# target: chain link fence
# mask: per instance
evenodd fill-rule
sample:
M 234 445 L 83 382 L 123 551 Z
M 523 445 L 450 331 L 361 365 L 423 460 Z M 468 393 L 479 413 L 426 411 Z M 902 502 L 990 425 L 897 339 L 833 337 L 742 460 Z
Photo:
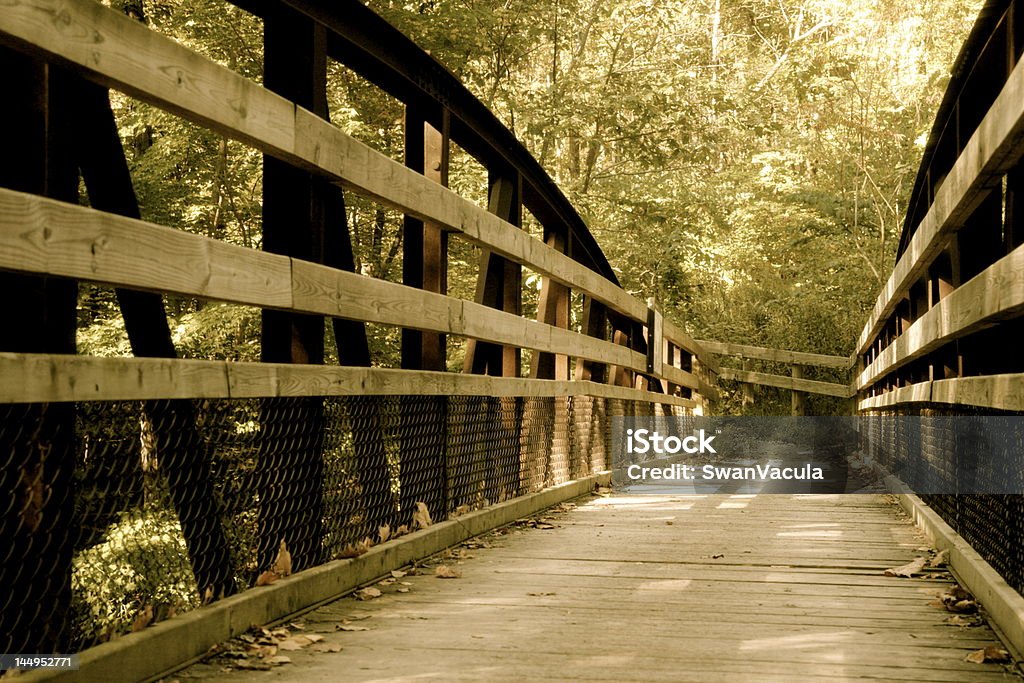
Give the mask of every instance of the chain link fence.
M 670 414 L 671 408 L 642 402 L 586 397 L 499 398 L 482 396 L 362 396 L 114 402 L 3 406 L 0 422 L 0 527 L 3 594 L 0 598 L 0 652 L 77 651 L 256 585 L 286 548 L 294 571 L 365 552 L 371 545 L 437 521 L 606 469 L 612 415 Z
M 977 481 L 1020 482 L 1024 476 L 1024 435 L 1018 421 L 1013 421 L 1014 428 L 997 431 L 982 429 L 981 419 L 997 416 L 1018 416 L 1022 414 L 970 408 L 966 406 L 931 406 L 869 412 L 861 421 L 862 451 L 888 470 L 897 471 L 908 488 L 915 491 L 978 491 Z M 920 496 L 1019 592 L 1024 592 L 1024 496 L 1018 495 L 961 494 Z M 916 416 L 923 419 L 900 419 Z

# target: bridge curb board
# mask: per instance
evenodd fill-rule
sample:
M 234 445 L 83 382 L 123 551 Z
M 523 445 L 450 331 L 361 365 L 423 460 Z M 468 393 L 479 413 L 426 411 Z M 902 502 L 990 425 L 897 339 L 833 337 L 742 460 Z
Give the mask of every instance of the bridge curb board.
M 602 472 L 500 503 L 442 522 L 374 547 L 360 557 L 333 561 L 298 573 L 267 586 L 253 588 L 145 629 L 83 651 L 80 655 L 78 671 L 29 671 L 18 677 L 22 683 L 49 682 L 103 683 L 153 681 L 201 658 L 213 645 L 243 633 L 253 626 L 270 624 L 338 598 L 358 587 L 387 576 L 389 572 L 491 530 L 558 504 L 591 493 L 595 486 L 610 484 L 610 472 Z

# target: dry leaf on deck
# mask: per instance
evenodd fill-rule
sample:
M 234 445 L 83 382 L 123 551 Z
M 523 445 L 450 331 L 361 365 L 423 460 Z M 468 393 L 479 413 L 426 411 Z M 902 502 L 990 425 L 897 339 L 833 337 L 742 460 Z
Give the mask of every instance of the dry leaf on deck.
M 391 530 L 390 525 L 386 524 L 379 527 L 379 534 L 380 542 L 383 543 L 387 541 L 391 536 Z
M 355 595 L 358 600 L 371 600 L 379 597 L 383 594 L 379 589 L 372 587 L 367 587 L 356 591 Z
M 406 576 L 406 572 L 401 570 L 392 570 L 390 573 L 393 578 L 397 579 L 402 578 Z
M 270 664 L 275 665 L 279 665 L 291 663 L 291 659 L 289 657 L 282 655 L 278 655 L 273 657 L 267 658 L 265 661 Z
M 358 626 L 346 624 L 337 624 L 335 628 L 337 631 L 348 632 L 352 632 L 369 631 L 371 628 L 363 626 Z
M 978 664 L 982 664 L 988 662 L 1008 662 L 1010 659 L 1008 651 L 997 646 L 989 646 L 985 648 L 973 651 L 965 657 L 965 661 Z
M 310 647 L 310 650 L 321 653 L 336 653 L 342 651 L 343 647 L 339 644 L 331 643 L 316 643 Z
M 887 569 L 883 572 L 885 576 L 910 578 L 916 573 L 920 573 L 927 563 L 926 557 L 916 557 L 913 561 L 901 566 Z
M 455 579 L 463 577 L 461 573 L 458 569 L 446 565 L 440 565 L 435 568 L 435 575 L 437 578 L 448 579 Z
M 983 622 L 978 617 L 964 616 L 957 614 L 946 619 L 945 622 L 950 625 L 964 627 L 972 627 L 981 626 Z
M 421 529 L 428 527 L 432 524 L 432 519 L 427 505 L 421 501 L 415 502 L 415 508 L 412 515 L 412 525 L 414 528 Z
M 939 552 L 928 562 L 927 567 L 932 568 L 937 568 L 947 565 L 948 549 Z
M 313 642 L 308 636 L 301 635 L 285 639 L 278 644 L 279 649 L 286 651 L 294 651 L 299 650 L 309 645 Z

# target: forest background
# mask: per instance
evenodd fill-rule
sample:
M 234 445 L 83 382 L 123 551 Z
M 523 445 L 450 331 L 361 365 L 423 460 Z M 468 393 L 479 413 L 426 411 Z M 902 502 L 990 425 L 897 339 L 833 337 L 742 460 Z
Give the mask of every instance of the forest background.
M 699 338 L 848 356 L 869 308 L 891 269 L 909 192 L 950 68 L 980 6 L 980 0 L 848 0 L 429 0 L 408 3 L 374 0 L 368 4 L 437 58 L 506 124 L 550 173 L 587 222 L 627 290 L 642 298 L 655 297 L 668 315 Z M 114 92 L 113 103 L 145 219 L 253 247 L 260 247 L 261 157 L 255 150 Z M 262 74 L 260 21 L 230 5 L 202 0 L 131 0 L 129 10 L 152 26 L 258 82 Z M 177 347 L 183 357 L 259 359 L 259 311 L 184 299 L 167 301 Z M 344 68 L 333 65 L 330 74 L 331 119 L 343 129 L 396 159 L 402 158 L 403 106 Z M 401 215 L 351 196 L 346 205 L 360 272 L 401 280 Z M 112 291 L 82 287 L 78 348 L 96 355 L 131 355 Z M 476 277 L 475 248 L 453 239 L 449 275 L 450 293 L 472 299 Z M 455 149 L 450 179 L 454 190 L 484 204 L 487 173 Z M 371 329 L 375 363 L 398 366 L 398 330 Z M 527 273 L 524 314 L 534 309 L 539 278 Z M 449 366 L 462 367 L 462 346 L 451 339 Z

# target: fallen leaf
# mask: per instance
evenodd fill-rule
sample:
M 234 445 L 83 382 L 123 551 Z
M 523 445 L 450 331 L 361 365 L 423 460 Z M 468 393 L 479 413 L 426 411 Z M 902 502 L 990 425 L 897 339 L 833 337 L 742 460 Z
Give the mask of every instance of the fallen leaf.
M 281 578 L 288 576 L 292 573 L 292 559 L 291 554 L 288 550 L 285 541 L 282 539 L 280 543 L 278 553 L 270 569 Z
M 428 527 L 432 524 L 431 516 L 427 505 L 421 501 L 415 502 L 415 508 L 412 514 L 412 524 L 413 528 L 422 529 Z
M 409 528 L 406 524 L 402 524 L 395 530 L 394 535 L 396 537 L 408 534 L 409 532 Z
M 367 587 L 356 591 L 355 595 L 358 600 L 368 600 L 380 597 L 382 593 L 379 589 L 372 587 Z
M 939 552 L 928 562 L 927 567 L 932 568 L 936 568 L 944 566 L 947 564 L 948 553 L 948 549 Z
M 323 653 L 336 653 L 342 651 L 343 647 L 339 644 L 331 643 L 316 643 L 309 648 L 312 651 Z
M 921 572 L 927 562 L 926 557 L 917 557 L 912 561 L 904 565 L 887 569 L 883 572 L 885 576 L 911 578 L 916 573 Z
M 1011 661 L 1008 651 L 997 646 L 992 645 L 985 648 L 973 651 L 965 657 L 965 661 L 978 664 L 982 664 L 986 662 L 996 662 L 998 663 Z
M 446 565 L 440 565 L 435 568 L 435 575 L 437 578 L 448 579 L 455 579 L 463 577 L 461 573 L 458 569 Z
M 132 624 L 131 631 L 136 632 L 140 631 L 147 627 L 153 620 L 154 616 L 153 605 L 149 604 L 142 610 Z
M 264 586 L 274 584 L 278 579 L 279 577 L 274 571 L 268 570 L 260 574 L 255 583 L 256 586 Z
M 409 593 L 410 589 L 406 587 L 400 587 L 395 590 L 399 593 Z
M 248 652 L 258 658 L 264 658 L 276 655 L 278 651 L 278 646 L 276 645 L 249 645 Z
M 397 579 L 402 578 L 406 576 L 406 572 L 401 570 L 392 570 L 390 573 L 393 578 Z
M 369 631 L 371 628 L 363 626 L 358 626 L 346 624 L 339 624 L 335 626 L 337 631 L 348 632 L 352 632 Z
M 470 512 L 471 509 L 469 505 L 464 504 L 458 506 L 452 514 L 452 517 L 460 516 Z
M 339 558 L 352 558 L 360 556 L 366 553 L 373 545 L 373 541 L 368 537 L 356 543 L 346 545 L 339 553 Z
M 977 617 L 967 617 L 957 614 L 946 619 L 945 623 L 956 626 L 965 627 L 972 627 L 981 626 L 983 623 L 981 619 Z
M 276 655 L 278 656 L 271 657 L 265 660 L 268 664 L 277 665 L 288 664 L 292 661 L 289 657 L 282 655 Z
M 385 524 L 380 526 L 378 532 L 379 538 L 381 543 L 386 542 L 391 536 L 391 529 L 389 524 Z
M 311 644 L 311 641 L 307 638 L 303 636 L 297 636 L 297 637 L 285 639 L 278 644 L 279 650 L 290 651 L 296 651 Z

